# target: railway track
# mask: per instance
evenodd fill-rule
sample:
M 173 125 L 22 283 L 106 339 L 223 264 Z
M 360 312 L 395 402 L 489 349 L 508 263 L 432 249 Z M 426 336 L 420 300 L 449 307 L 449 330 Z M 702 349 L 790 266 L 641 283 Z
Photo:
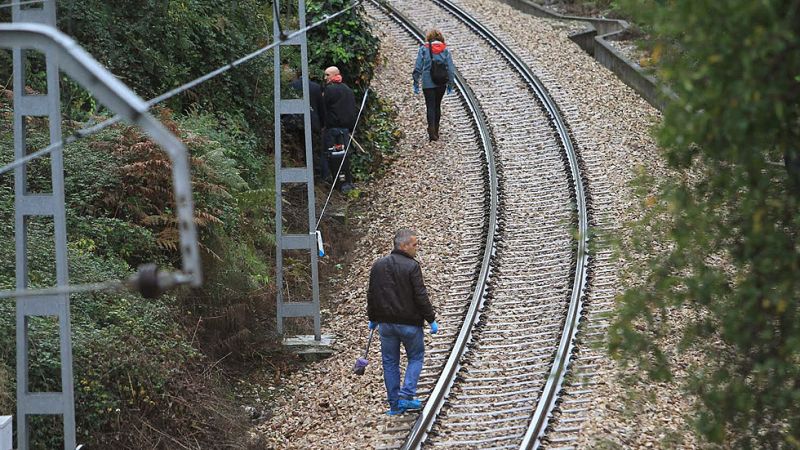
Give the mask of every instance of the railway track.
M 584 182 L 569 133 L 554 102 L 530 69 L 487 29 L 449 1 L 394 0 L 390 6 L 374 1 L 368 12 L 384 29 L 396 33 L 409 33 L 419 41 L 421 32 L 415 25 L 442 28 L 450 47 L 456 49 L 456 63 L 459 68 L 473 68 L 457 78 L 467 107 L 472 111 L 477 133 L 483 140 L 487 192 L 498 196 L 484 203 L 488 211 L 475 212 L 484 231 L 483 257 L 478 271 L 463 270 L 458 289 L 470 284 L 472 290 L 463 292 L 464 302 L 440 306 L 440 312 L 463 321 L 458 335 L 441 339 L 430 351 L 419 387 L 434 387 L 419 394 L 427 403 L 418 417 L 407 415 L 388 429 L 384 448 L 416 448 L 422 445 L 463 448 L 534 448 L 550 443 L 544 435 L 555 409 L 562 435 L 578 429 L 579 418 L 565 417 L 571 410 L 556 408 L 574 346 L 588 279 L 588 213 Z M 585 378 L 570 378 L 570 386 L 586 387 Z M 494 146 L 486 143 L 490 134 Z M 560 437 L 566 443 L 571 437 Z
M 454 374 L 457 367 L 447 362 L 451 359 L 452 349 L 460 346 L 459 325 L 465 321 L 465 317 L 475 317 L 482 301 L 480 292 L 476 292 L 476 286 L 483 285 L 488 275 L 492 253 L 491 245 L 496 227 L 496 216 L 498 196 L 498 182 L 495 170 L 493 145 L 490 131 L 484 120 L 484 115 L 469 88 L 460 76 L 456 79 L 461 96 L 445 96 L 443 109 L 452 111 L 448 118 L 452 128 L 442 130 L 457 147 L 475 149 L 471 152 L 462 150 L 464 156 L 463 168 L 464 185 L 470 186 L 466 194 L 465 209 L 457 214 L 463 217 L 461 227 L 462 243 L 458 251 L 457 266 L 443 303 L 437 306 L 437 315 L 442 329 L 426 352 L 425 365 L 419 381 L 419 396 L 424 399 L 437 390 L 436 384 L 441 374 L 449 370 Z M 368 11 L 371 17 L 381 25 L 406 38 L 408 52 L 415 55 L 419 44 L 408 37 L 408 33 L 414 34 L 413 26 L 403 21 L 397 22 L 386 15 L 390 10 L 377 8 L 374 4 Z M 416 415 L 409 414 L 393 419 L 385 430 L 386 440 L 381 448 L 395 448 L 400 447 L 413 425 Z

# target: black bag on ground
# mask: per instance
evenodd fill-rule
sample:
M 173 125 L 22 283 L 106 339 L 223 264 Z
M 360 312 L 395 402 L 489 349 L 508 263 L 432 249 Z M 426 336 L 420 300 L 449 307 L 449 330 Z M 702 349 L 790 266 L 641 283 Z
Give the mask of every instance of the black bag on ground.
M 449 76 L 448 69 L 446 61 L 438 60 L 433 58 L 432 49 L 432 43 L 428 43 L 429 54 L 431 59 L 431 64 L 430 75 L 433 82 L 435 84 L 438 86 L 443 86 L 447 84 L 449 80 Z

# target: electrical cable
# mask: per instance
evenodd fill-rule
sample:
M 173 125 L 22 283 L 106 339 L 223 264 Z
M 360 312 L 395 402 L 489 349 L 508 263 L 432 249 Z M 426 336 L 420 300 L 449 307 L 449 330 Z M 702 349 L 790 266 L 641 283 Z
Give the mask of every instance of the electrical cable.
M 24 157 L 17 159 L 0 169 L 0 175 L 15 168 L 23 165 L 32 160 L 57 150 L 80 139 L 94 134 L 122 120 L 122 116 L 118 115 L 92 126 L 78 130 L 63 140 L 52 144 L 46 147 Z
M 33 4 L 43 3 L 46 1 L 44 0 L 25 0 L 27 1 L 13 2 L 5 4 L 0 4 L 0 9 L 5 8 L 17 6 L 21 6 Z
M 321 211 L 315 228 L 316 232 L 318 229 L 325 211 L 333 192 L 340 173 L 346 159 L 352 141 L 352 137 L 348 136 L 349 137 L 347 146 L 344 152 L 344 155 L 340 164 L 336 175 L 332 181 L 331 188 Z M 357 116 L 356 122 L 353 128 L 353 132 L 349 134 L 354 134 L 365 106 L 369 91 L 369 87 L 367 87 L 364 94 L 359 112 Z M 321 156 L 325 158 L 325 155 Z
M 225 72 L 257 57 L 279 45 L 284 41 L 304 33 L 325 23 L 361 4 L 363 0 L 357 0 L 349 6 L 331 15 L 326 15 L 321 19 L 301 29 L 286 35 L 284 39 L 280 39 L 241 58 L 171 90 L 147 102 L 148 108 L 153 106 L 177 95 Z M 78 130 L 66 139 L 55 143 L 0 168 L 0 175 L 26 163 L 31 160 L 60 149 L 65 145 L 98 132 L 122 120 L 121 115 L 116 115 L 91 127 Z
M 116 280 L 102 282 L 85 284 L 62 286 L 50 288 L 29 288 L 22 290 L 12 290 L 0 291 L 0 299 L 15 298 L 21 298 L 39 296 L 60 295 L 86 292 L 105 291 L 121 291 L 129 288 L 123 281 Z

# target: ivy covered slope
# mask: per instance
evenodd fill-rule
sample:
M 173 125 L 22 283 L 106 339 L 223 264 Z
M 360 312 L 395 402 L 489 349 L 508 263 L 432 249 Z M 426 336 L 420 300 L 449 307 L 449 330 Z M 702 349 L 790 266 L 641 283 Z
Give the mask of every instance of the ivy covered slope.
M 275 354 L 273 265 L 274 255 L 274 184 L 272 152 L 272 57 L 271 52 L 167 102 L 154 112 L 189 148 L 205 278 L 202 290 L 181 290 L 151 301 L 129 293 L 90 293 L 71 296 L 76 404 L 79 441 L 97 448 L 244 448 L 247 423 L 224 378 L 224 369 L 260 364 Z M 70 277 L 72 284 L 126 278 L 143 261 L 178 266 L 180 258 L 170 175 L 171 163 L 163 152 L 136 128 L 121 124 L 70 145 L 64 152 Z M 59 28 L 76 38 L 84 48 L 144 98 L 151 98 L 267 44 L 272 37 L 272 4 L 251 0 L 239 0 L 233 8 L 229 2 L 209 0 L 184 2 L 140 1 L 135 6 L 92 0 L 59 2 Z M 355 10 L 309 35 L 312 77 L 319 79 L 326 65 L 338 64 L 350 84 L 362 93 L 373 73 L 378 48 L 376 39 Z M 379 100 L 370 102 L 361 141 L 366 148 L 355 169 L 364 178 L 373 173 L 396 138 L 387 106 Z M 58 355 L 53 322 L 42 318 L 32 322 L 32 390 L 57 390 Z M 14 411 L 15 345 L 14 301 L 0 302 L 0 411 Z M 53 221 L 38 218 L 29 225 L 31 285 L 41 287 L 53 285 Z M 62 103 L 65 115 L 64 134 L 109 116 L 86 92 L 62 76 Z M 9 84 L 0 90 L 0 165 L 13 160 L 12 97 Z M 13 236 L 13 176 L 0 175 L 0 231 L 5 238 Z M 14 239 L 0 239 L 0 289 L 14 288 Z M 36 448 L 58 448 L 59 426 L 54 420 L 34 419 Z M 29 165 L 30 190 L 47 191 L 49 167 L 47 159 Z M 41 148 L 48 143 L 46 121 L 33 118 L 27 123 L 30 148 Z M 309 22 L 343 7 L 347 1 L 308 1 Z M 0 80 L 10 80 L 10 52 L 0 52 Z M 44 78 L 34 74 L 25 89 L 42 91 Z M 29 62 L 33 74 L 42 65 L 35 58 Z M 0 20 L 8 21 L 7 13 L 0 9 Z
M 661 182 L 658 192 L 643 202 L 649 214 L 640 225 L 640 234 L 630 256 L 665 248 L 636 279 L 642 280 L 622 297 L 621 316 L 612 332 L 612 350 L 640 362 L 654 378 L 669 378 L 671 373 L 660 337 L 679 332 L 683 350 L 704 353 L 704 361 L 692 370 L 687 389 L 700 400 L 694 415 L 697 429 L 707 440 L 736 448 L 797 448 L 800 444 L 800 192 L 797 170 L 800 153 L 800 1 L 684 0 L 671 1 L 627 0 L 622 2 L 659 38 L 663 56 L 658 76 L 671 85 L 679 98 L 667 108 L 657 136 L 677 177 Z M 680 307 L 691 320 L 677 324 L 670 313 Z

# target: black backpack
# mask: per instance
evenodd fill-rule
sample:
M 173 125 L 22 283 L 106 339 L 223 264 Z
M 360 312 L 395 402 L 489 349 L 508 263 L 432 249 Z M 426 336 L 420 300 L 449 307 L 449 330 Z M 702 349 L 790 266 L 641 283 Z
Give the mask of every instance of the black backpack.
M 448 68 L 446 61 L 437 60 L 433 58 L 432 50 L 431 48 L 433 43 L 429 43 L 428 49 L 431 60 L 431 64 L 430 75 L 433 82 L 435 84 L 438 86 L 442 86 L 446 85 L 449 81 L 449 77 Z

